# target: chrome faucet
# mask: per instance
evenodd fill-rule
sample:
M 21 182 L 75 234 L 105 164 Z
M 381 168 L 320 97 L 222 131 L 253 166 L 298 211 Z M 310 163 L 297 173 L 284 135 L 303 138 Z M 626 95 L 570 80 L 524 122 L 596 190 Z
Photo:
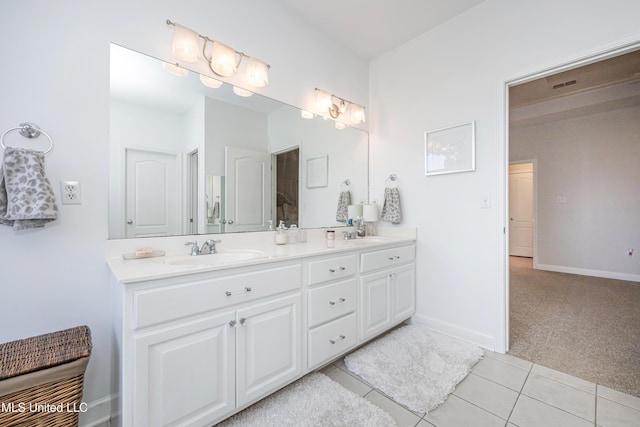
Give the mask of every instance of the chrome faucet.
M 203 243 L 202 248 L 199 248 L 197 241 L 189 242 L 185 242 L 185 246 L 192 245 L 190 255 L 193 256 L 212 254 L 216 254 L 217 252 L 216 243 L 221 243 L 220 239 L 216 240 L 208 239 Z
M 356 239 L 356 231 L 345 231 L 343 232 L 344 240 L 351 240 Z

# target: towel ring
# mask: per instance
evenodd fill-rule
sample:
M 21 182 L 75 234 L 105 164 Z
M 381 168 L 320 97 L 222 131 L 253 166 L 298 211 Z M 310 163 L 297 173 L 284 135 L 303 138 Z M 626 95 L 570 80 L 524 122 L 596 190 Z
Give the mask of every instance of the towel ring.
M 351 183 L 350 179 L 345 179 L 341 184 L 341 190 L 347 190 Z
M 24 137 L 30 139 L 39 137 L 41 134 L 47 137 L 49 141 L 49 147 L 44 151 L 44 155 L 51 151 L 53 147 L 53 141 L 50 135 L 48 135 L 45 131 L 41 130 L 38 126 L 32 123 L 20 123 L 18 127 L 11 128 L 4 132 L 0 137 L 0 145 L 3 149 L 7 149 L 4 139 L 7 134 L 13 131 L 19 130 L 20 134 Z
M 399 179 L 398 178 L 396 174 L 391 174 L 385 181 L 385 185 L 389 185 L 389 182 L 395 183 L 395 186 L 393 187 L 397 187 L 398 183 L 395 182 Z

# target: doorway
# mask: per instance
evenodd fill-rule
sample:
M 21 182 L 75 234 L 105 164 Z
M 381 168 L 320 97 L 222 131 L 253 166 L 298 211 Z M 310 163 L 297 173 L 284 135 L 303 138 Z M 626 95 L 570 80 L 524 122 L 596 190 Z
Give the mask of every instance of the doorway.
M 186 225 L 188 234 L 195 234 L 199 233 L 198 208 L 198 149 L 188 153 L 187 179 L 186 181 L 188 186 L 186 194 L 188 198 L 187 205 L 187 223 Z
M 632 71 L 625 76 L 622 75 L 626 65 L 619 65 L 624 62 L 623 55 L 637 53 L 640 43 L 598 53 L 586 58 L 562 65 L 547 71 L 536 73 L 504 83 L 504 109 L 503 115 L 505 141 L 502 149 L 503 175 L 500 177 L 498 185 L 505 198 L 501 206 L 505 228 L 501 230 L 503 246 L 499 249 L 500 267 L 499 266 L 503 287 L 499 291 L 498 338 L 496 342 L 497 351 L 508 352 L 510 327 L 509 328 L 510 306 L 509 306 L 509 264 L 513 243 L 511 234 L 511 199 L 512 196 L 509 167 L 514 149 L 509 139 L 513 137 L 514 122 L 524 126 L 538 125 L 554 116 L 557 120 L 573 119 L 570 111 L 550 111 L 549 108 L 539 108 L 545 114 L 525 115 L 513 112 L 514 102 L 520 105 L 531 105 L 553 98 L 554 101 L 562 100 L 564 106 L 573 104 L 568 101 L 567 94 L 586 94 L 593 98 L 592 91 L 620 87 L 615 85 L 631 85 L 638 82 L 637 62 L 635 66 L 635 72 Z M 536 260 L 541 260 L 543 255 L 536 249 L 536 234 L 543 226 L 543 218 L 536 215 L 536 204 L 534 202 L 533 268 L 536 269 Z M 569 199 L 561 192 L 538 197 L 545 198 L 547 205 L 553 204 L 556 209 L 564 208 Z M 580 87 L 580 80 L 590 82 L 586 77 L 594 77 L 592 71 L 606 61 L 616 64 L 615 68 L 602 68 L 601 79 L 589 85 Z M 584 104 L 575 109 L 584 113 L 597 114 L 603 112 L 607 102 L 597 106 Z M 538 191 L 536 184 L 537 166 L 534 164 L 534 196 Z M 530 139 L 530 144 L 537 144 L 540 140 L 539 136 Z M 614 99 L 608 99 L 609 106 L 614 105 Z M 566 180 L 552 180 L 555 183 L 564 183 Z M 629 68 L 634 71 L 633 63 Z M 542 165 L 548 167 L 548 161 Z M 576 268 L 575 270 L 590 271 Z M 577 73 L 577 78 L 571 75 Z M 517 154 L 522 155 L 522 150 Z
M 299 147 L 286 151 L 274 154 L 274 159 L 273 163 L 275 166 L 274 175 L 275 191 L 276 197 L 275 203 L 276 221 L 274 226 L 277 226 L 282 220 L 288 228 L 293 224 L 299 225 Z

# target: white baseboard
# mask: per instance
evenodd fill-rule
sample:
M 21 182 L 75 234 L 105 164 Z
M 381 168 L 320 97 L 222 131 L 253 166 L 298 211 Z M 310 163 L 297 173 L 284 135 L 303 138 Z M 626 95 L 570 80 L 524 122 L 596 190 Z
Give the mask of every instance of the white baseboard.
M 110 395 L 91 402 L 87 402 L 87 411 L 79 413 L 79 426 L 84 427 L 110 427 L 111 410 L 112 406 L 116 404 L 114 395 Z
M 534 263 L 534 269 L 549 271 L 566 273 L 589 276 L 621 280 L 627 281 L 640 282 L 640 275 L 614 272 L 598 270 L 594 270 L 572 267 Z
M 426 316 L 417 314 L 411 318 L 412 323 L 423 325 L 435 331 L 475 344 L 488 350 L 494 351 L 495 345 L 495 338 L 493 337 L 479 332 L 464 328 Z

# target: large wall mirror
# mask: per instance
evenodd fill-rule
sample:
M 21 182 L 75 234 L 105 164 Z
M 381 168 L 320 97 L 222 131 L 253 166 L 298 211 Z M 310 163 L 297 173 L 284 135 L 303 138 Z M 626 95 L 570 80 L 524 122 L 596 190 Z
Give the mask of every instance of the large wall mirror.
M 288 226 L 295 224 L 303 228 L 313 228 L 346 225 L 336 220 L 338 199 L 342 191 L 349 191 L 352 203 L 368 203 L 368 133 L 354 128 L 336 129 L 334 121 L 318 117 L 304 119 L 299 109 L 257 94 L 246 97 L 235 94 L 231 85 L 224 83 L 216 88 L 205 86 L 199 74 L 191 71 L 180 77 L 167 73 L 161 60 L 112 44 L 110 67 L 110 161 L 109 238 L 126 238 L 268 230 L 270 223 L 275 227 L 281 220 Z

